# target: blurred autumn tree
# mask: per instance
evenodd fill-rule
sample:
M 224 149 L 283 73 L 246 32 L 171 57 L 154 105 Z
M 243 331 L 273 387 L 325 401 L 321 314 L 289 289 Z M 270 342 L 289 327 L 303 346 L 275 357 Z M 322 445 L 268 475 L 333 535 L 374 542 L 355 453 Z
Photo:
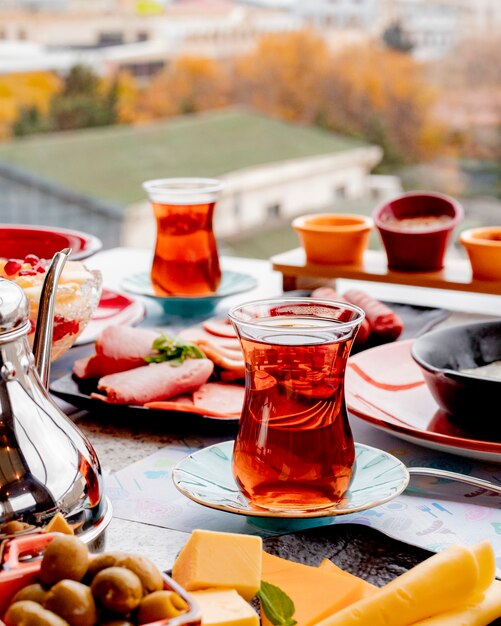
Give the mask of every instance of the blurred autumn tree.
M 323 40 L 309 31 L 269 35 L 262 38 L 256 50 L 236 62 L 236 83 L 237 99 L 265 113 L 288 120 L 312 123 L 316 121 L 319 113 L 323 108 L 324 88 L 328 79 L 331 62 L 329 50 Z
M 332 54 L 320 38 L 310 31 L 297 33 L 273 35 L 263 38 L 257 49 L 237 63 L 236 68 L 238 97 L 244 102 L 268 114 L 291 120 L 309 123 L 315 122 L 326 128 L 365 139 L 383 146 L 386 162 L 401 162 L 430 157 L 443 146 L 443 129 L 432 120 L 431 109 L 436 95 L 427 83 L 420 65 L 408 55 L 373 44 L 356 45 Z
M 398 163 L 427 159 L 448 150 L 447 138 L 443 127 L 436 122 L 433 112 L 436 94 L 423 70 L 423 66 L 407 54 L 375 43 L 339 48 L 335 53 L 312 29 L 306 31 L 263 36 L 254 51 L 232 62 L 220 62 L 205 57 L 183 56 L 174 60 L 145 87 L 139 88 L 130 75 L 124 74 L 104 80 L 87 68 L 73 68 L 56 91 L 48 99 L 47 111 L 30 108 L 21 111 L 15 129 L 20 134 L 37 130 L 78 128 L 116 123 L 131 123 L 218 108 L 231 104 L 244 104 L 269 115 L 290 121 L 316 125 L 381 145 L 385 149 L 385 163 Z
M 228 73 L 222 65 L 211 59 L 203 57 L 183 56 L 175 60 L 162 72 L 155 78 L 138 99 L 137 114 L 140 119 L 158 118 L 201 111 L 230 105 L 230 85 Z
M 460 137 L 462 144 L 462 155 L 471 157 L 493 159 L 499 161 L 501 157 L 501 64 L 499 60 L 499 51 L 501 47 L 501 35 L 480 38 L 472 38 L 464 40 L 452 50 L 450 54 L 428 67 L 428 76 L 431 83 L 438 85 L 447 84 L 447 89 L 442 91 L 436 110 L 438 117 L 447 122 L 448 126 Z
M 20 136 L 38 132 L 75 129 L 110 125 L 122 121 L 132 121 L 131 109 L 131 97 L 135 98 L 135 92 L 130 83 L 130 79 L 125 75 L 110 79 L 102 79 L 90 68 L 83 66 L 74 66 L 62 80 L 52 75 L 58 86 L 46 99 L 43 107 L 30 103 L 15 108 L 13 112 L 15 116 L 12 125 L 13 134 Z
M 32 120 L 44 116 L 48 111 L 51 99 L 61 86 L 61 80 L 51 72 L 31 72 L 29 73 L 13 73 L 0 76 L 0 139 L 8 137 L 12 131 L 12 127 L 22 110 L 25 115 Z
M 422 66 L 406 54 L 372 44 L 345 49 L 333 58 L 328 79 L 325 83 L 323 115 L 325 126 L 336 131 L 354 134 L 384 147 L 386 162 L 404 162 L 430 158 L 445 148 L 445 128 L 437 123 L 433 115 L 433 106 L 437 95 L 427 82 Z
M 116 95 L 117 99 L 116 106 L 117 123 L 131 123 L 137 120 L 138 99 L 139 89 L 132 75 L 124 71 L 119 73 L 117 77 L 108 81 L 108 85 L 114 83 L 116 87 Z
M 49 115 L 54 130 L 67 130 L 90 127 L 103 126 L 115 123 L 117 119 L 117 86 L 115 80 L 109 85 L 105 86 L 99 77 L 92 69 L 82 66 L 74 66 L 65 77 L 62 90 L 52 98 Z

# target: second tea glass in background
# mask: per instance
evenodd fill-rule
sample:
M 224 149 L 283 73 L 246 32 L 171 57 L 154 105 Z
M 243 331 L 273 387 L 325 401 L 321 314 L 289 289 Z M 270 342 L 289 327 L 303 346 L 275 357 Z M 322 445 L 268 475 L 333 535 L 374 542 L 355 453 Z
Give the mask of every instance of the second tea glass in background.
M 202 178 L 174 178 L 148 181 L 142 184 L 151 201 L 157 224 L 157 236 L 154 257 L 151 272 L 151 282 L 157 296 L 179 296 L 194 297 L 207 296 L 215 293 L 220 283 L 221 275 L 218 254 L 213 228 L 213 215 L 216 202 L 223 185 L 219 180 Z
M 350 484 L 355 460 L 355 449 L 344 400 L 344 375 L 351 346 L 364 315 L 362 310 L 352 305 L 308 298 L 297 298 L 253 302 L 232 308 L 229 314 L 241 341 L 246 368 L 245 399 L 233 456 L 233 473 L 240 488 L 254 505 L 273 511 L 308 511 L 325 508 L 340 501 Z

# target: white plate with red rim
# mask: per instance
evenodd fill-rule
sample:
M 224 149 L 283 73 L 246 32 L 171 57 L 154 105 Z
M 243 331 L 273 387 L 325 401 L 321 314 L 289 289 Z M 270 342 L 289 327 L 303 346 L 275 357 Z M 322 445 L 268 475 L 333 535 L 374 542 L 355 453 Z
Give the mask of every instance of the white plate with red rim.
M 90 343 L 96 340 L 107 326 L 114 325 L 134 325 L 140 322 L 145 316 L 145 307 L 143 303 L 119 292 L 104 288 L 97 308 L 86 327 L 75 343 L 76 346 Z
M 501 442 L 484 440 L 473 432 L 465 430 L 444 411 L 439 408 L 426 385 L 422 372 L 411 356 L 412 339 L 383 345 L 359 353 L 348 360 L 345 380 L 346 400 L 349 411 L 358 417 L 380 429 L 406 440 L 429 448 L 478 460 L 496 463 L 501 463 Z

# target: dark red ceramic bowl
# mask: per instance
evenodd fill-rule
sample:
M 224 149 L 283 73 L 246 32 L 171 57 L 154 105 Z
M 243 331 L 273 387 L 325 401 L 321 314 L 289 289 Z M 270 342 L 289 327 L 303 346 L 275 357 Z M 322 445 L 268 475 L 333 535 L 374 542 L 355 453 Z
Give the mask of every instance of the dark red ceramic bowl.
M 464 214 L 463 208 L 455 199 L 441 194 L 425 192 L 411 192 L 399 196 L 377 207 L 373 213 L 373 218 L 380 235 L 387 254 L 389 268 L 398 271 L 436 271 L 442 269 L 445 255 L 453 230 L 462 219 Z
M 499 403 L 501 396 L 501 320 L 493 320 L 454 326 L 429 332 L 416 339 L 411 350 L 412 356 L 421 369 L 428 387 L 437 403 L 454 419 L 473 432 L 478 432 L 490 440 L 501 441 L 501 415 L 499 409 Z M 499 378 L 489 377 L 484 371 L 476 369 L 499 362 Z
M 28 254 L 34 254 L 41 258 L 51 259 L 56 252 L 68 247 L 72 249 L 71 260 L 78 260 L 86 258 L 102 249 L 102 243 L 96 236 L 79 231 L 53 227 L 16 224 L 0 224 L 0 257 L 9 258 L 23 258 Z

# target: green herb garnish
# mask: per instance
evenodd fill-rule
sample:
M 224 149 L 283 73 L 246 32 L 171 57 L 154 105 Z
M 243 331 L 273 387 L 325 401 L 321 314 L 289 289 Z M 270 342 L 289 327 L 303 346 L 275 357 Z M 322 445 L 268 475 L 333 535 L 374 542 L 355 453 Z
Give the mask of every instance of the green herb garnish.
M 262 580 L 257 596 L 261 602 L 262 609 L 267 617 L 274 626 L 293 626 L 298 623 L 293 618 L 295 611 L 294 603 L 288 595 L 278 587 Z
M 186 359 L 193 358 L 199 359 L 205 357 L 204 353 L 194 344 L 179 338 L 162 333 L 152 344 L 152 349 L 156 350 L 158 354 L 145 357 L 144 360 L 149 363 L 158 363 L 168 361 L 172 366 L 176 367 L 182 364 Z

